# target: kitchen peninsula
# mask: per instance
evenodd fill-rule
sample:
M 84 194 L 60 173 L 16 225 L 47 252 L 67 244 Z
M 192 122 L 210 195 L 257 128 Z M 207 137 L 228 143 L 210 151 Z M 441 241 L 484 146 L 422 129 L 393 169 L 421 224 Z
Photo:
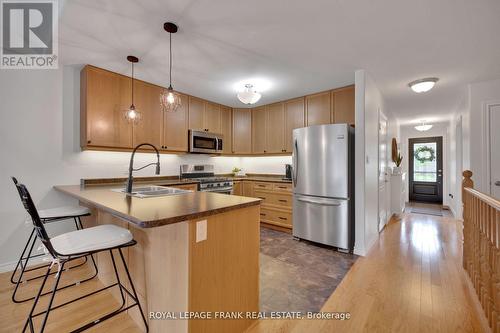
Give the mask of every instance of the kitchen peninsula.
M 127 249 L 124 254 L 146 317 L 150 318 L 150 312 L 166 312 L 173 313 L 199 311 L 219 312 L 224 311 L 259 311 L 259 241 L 260 199 L 205 192 L 193 192 L 177 195 L 140 198 L 113 191 L 111 186 L 86 187 L 75 185 L 71 186 L 56 186 L 55 189 L 79 200 L 80 204 L 90 208 L 92 215 L 83 221 L 86 227 L 104 224 L 114 224 L 130 230 L 138 244 Z M 242 332 L 253 323 L 254 319 L 226 320 L 216 320 L 149 319 L 150 332 Z M 106 286 L 115 282 L 108 252 L 98 255 L 99 278 Z M 137 307 L 127 311 L 132 318 L 142 327 Z M 114 297 L 120 297 L 117 290 Z

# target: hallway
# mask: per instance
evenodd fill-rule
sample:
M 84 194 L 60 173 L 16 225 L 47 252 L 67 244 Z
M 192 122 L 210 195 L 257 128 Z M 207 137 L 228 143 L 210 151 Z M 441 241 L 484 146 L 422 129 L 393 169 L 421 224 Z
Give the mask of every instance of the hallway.
M 450 218 L 427 215 L 405 213 L 400 221 L 391 221 L 382 233 L 368 256 L 359 258 L 324 306 L 322 312 L 350 312 L 351 320 L 342 321 L 330 320 L 276 321 L 262 321 L 249 332 L 330 332 L 334 331 L 345 332 L 484 332 L 481 319 L 478 314 L 479 305 L 473 297 L 474 291 L 469 289 L 465 274 L 462 268 L 461 222 Z

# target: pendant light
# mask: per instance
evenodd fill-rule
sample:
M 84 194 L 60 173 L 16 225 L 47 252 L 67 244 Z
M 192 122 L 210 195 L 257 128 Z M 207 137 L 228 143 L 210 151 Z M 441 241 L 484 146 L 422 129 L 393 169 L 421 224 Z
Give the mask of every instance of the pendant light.
M 237 94 L 238 99 L 243 103 L 249 105 L 257 103 L 260 99 L 261 98 L 261 94 L 256 91 L 252 84 L 245 84 L 245 89 Z
M 181 100 L 181 96 L 173 90 L 172 83 L 172 33 L 176 33 L 178 31 L 178 27 L 173 23 L 167 21 L 164 25 L 164 30 L 169 33 L 169 85 L 168 89 L 164 90 L 160 96 L 160 104 L 163 111 L 168 112 L 175 112 L 182 104 Z
M 131 76 L 131 104 L 129 108 L 125 111 L 125 118 L 130 122 L 136 123 L 140 121 L 141 117 L 141 112 L 139 112 L 136 108 L 134 104 L 134 64 L 139 62 L 139 59 L 137 57 L 129 55 L 128 57 L 127 55 L 127 59 L 131 64 L 132 69 Z

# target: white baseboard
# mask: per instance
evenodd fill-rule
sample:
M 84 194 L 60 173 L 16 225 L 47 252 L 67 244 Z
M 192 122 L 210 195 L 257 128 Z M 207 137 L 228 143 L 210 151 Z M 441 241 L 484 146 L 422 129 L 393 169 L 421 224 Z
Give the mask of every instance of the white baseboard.
M 10 272 L 14 270 L 16 266 L 17 262 L 17 259 L 16 261 L 0 264 L 0 273 Z M 48 261 L 44 261 L 45 258 L 50 260 L 50 255 L 45 255 L 47 256 L 42 256 L 30 259 L 28 263 L 28 267 L 29 267 L 45 263 Z

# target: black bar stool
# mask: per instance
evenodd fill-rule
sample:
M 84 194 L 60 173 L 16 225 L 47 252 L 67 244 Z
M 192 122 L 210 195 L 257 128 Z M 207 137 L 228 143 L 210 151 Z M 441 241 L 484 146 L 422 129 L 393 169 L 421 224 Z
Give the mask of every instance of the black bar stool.
M 29 297 L 22 299 L 17 298 L 17 293 L 21 284 L 30 281 L 43 278 L 44 274 L 37 275 L 23 280 L 24 274 L 31 271 L 35 271 L 49 267 L 50 264 L 41 265 L 31 268 L 27 268 L 29 260 L 41 256 L 45 256 L 45 254 L 32 254 L 37 238 L 35 233 L 35 229 L 34 227 L 27 241 L 10 279 L 11 283 L 16 285 L 12 295 L 12 301 L 16 303 L 20 303 L 35 299 L 35 296 Z M 40 218 L 43 224 L 67 220 L 73 220 L 76 228 L 78 230 L 83 228 L 81 217 L 90 215 L 90 211 L 88 208 L 79 206 L 64 206 L 62 207 L 52 208 L 38 211 Z M 91 280 L 99 273 L 94 258 L 90 255 L 94 269 L 94 274 L 90 277 L 78 282 L 81 283 Z M 87 257 L 85 257 L 84 261 L 77 265 L 67 268 L 70 269 L 82 266 L 87 262 Z M 12 179 L 17 188 L 22 201 L 21 191 L 20 193 L 19 191 L 17 178 L 13 177 Z M 20 268 L 20 275 L 16 278 L 16 274 Z M 73 284 L 59 288 L 62 289 L 72 286 Z M 41 296 L 48 294 L 48 291 Z M 53 272 L 50 274 L 54 274 L 57 272 Z
M 40 331 L 44 331 L 50 312 L 74 302 L 111 288 L 118 285 L 121 297 L 121 306 L 117 309 L 72 331 L 73 332 L 80 332 L 90 328 L 135 306 L 139 308 L 147 333 L 149 328 L 122 252 L 122 248 L 137 244 L 129 230 L 113 225 L 102 225 L 94 227 L 70 232 L 49 238 L 42 221 L 27 189 L 23 184 L 17 184 L 24 205 L 31 217 L 37 236 L 53 259 L 53 263 L 59 265 L 55 283 L 53 287 L 46 311 L 34 313 L 46 282 L 51 270 L 48 268 L 22 331 L 24 333 L 29 326 L 31 332 L 35 332 L 33 318 L 45 314 Z M 70 260 L 94 254 L 103 251 L 109 251 L 111 258 L 117 282 L 99 289 L 56 306 L 51 305 L 58 290 L 58 286 L 61 277 L 64 272 L 64 267 Z M 118 250 L 132 291 L 128 290 L 121 282 L 112 250 Z M 133 304 L 125 305 L 125 293 L 133 300 Z

